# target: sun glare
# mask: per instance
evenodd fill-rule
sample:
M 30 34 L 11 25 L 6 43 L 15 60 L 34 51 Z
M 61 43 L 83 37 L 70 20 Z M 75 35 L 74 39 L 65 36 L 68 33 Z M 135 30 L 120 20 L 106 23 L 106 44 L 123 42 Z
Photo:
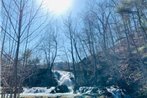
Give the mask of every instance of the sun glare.
M 54 14 L 59 15 L 63 14 L 68 11 L 69 11 L 69 10 L 71 7 L 73 2 L 71 1 L 73 0 L 43 0 L 42 5 L 43 10 L 48 11 Z

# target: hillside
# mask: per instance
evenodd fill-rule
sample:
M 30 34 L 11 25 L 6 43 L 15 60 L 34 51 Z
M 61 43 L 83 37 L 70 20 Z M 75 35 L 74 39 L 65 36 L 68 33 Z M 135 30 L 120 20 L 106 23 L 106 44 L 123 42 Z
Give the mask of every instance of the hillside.
M 93 60 L 94 60 L 92 56 L 90 56 L 87 58 L 85 58 L 76 65 L 78 75 L 76 76 L 78 77 L 77 80 L 79 84 L 79 86 L 94 86 L 103 87 L 107 86 L 116 85 L 123 89 L 125 89 L 129 95 L 138 96 L 144 96 L 140 98 L 145 98 L 147 89 L 146 90 L 147 84 L 147 77 L 146 79 L 147 71 L 147 44 L 145 43 L 143 43 L 143 37 L 141 36 L 137 38 L 133 35 L 129 35 L 134 39 L 132 41 L 130 37 L 130 42 L 132 42 L 131 46 L 130 44 L 131 51 L 128 53 L 126 38 L 120 40 L 118 44 L 115 45 L 114 49 L 110 48 L 108 49 L 109 53 L 106 57 L 105 54 L 104 55 L 103 51 L 99 52 L 96 56 L 96 69 L 92 69 L 94 68 L 93 64 L 94 66 Z M 135 45 L 134 46 L 133 41 L 135 41 Z M 96 71 L 95 73 L 93 72 Z

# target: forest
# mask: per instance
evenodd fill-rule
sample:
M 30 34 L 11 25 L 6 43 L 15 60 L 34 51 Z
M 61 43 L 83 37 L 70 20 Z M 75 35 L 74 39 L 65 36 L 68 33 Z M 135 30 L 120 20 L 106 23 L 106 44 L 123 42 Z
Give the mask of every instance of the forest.
M 64 93 L 69 91 L 68 87 L 72 85 L 73 94 L 77 94 L 77 91 L 84 94 L 88 88 L 93 87 L 90 93 L 85 94 L 91 97 L 68 97 L 71 98 L 147 98 L 147 0 L 86 0 L 85 8 L 75 16 L 70 11 L 66 16 L 59 19 L 49 13 L 41 12 L 43 3 L 42 3 L 37 6 L 34 4 L 35 0 L 1 0 L 0 29 L 0 67 L 0 83 L 0 98 L 27 98 L 19 96 L 23 92 L 23 88 L 44 87 L 50 88 L 55 86 L 55 90 L 51 91 L 51 93 Z M 120 91 L 119 95 L 112 93 L 112 87 Z M 97 93 L 98 89 L 101 89 L 102 93 Z M 65 75 L 66 75 L 63 80 L 61 77 Z M 34 97 L 37 98 L 44 98 L 42 97 Z M 80 88 L 84 89 L 82 92 Z

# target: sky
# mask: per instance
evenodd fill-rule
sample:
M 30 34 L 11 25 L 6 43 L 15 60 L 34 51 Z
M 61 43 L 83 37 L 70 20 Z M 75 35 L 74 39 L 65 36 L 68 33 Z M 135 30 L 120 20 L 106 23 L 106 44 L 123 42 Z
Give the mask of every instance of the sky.
M 51 14 L 55 14 L 53 15 L 58 18 L 62 16 L 62 17 L 67 15 L 67 14 L 72 12 L 74 16 L 75 15 L 76 15 L 84 9 L 85 4 L 86 0 L 40 0 L 36 0 L 36 4 L 39 5 L 41 4 L 39 3 L 42 3 L 43 9 L 44 12 L 51 11 Z M 43 1 L 43 3 L 41 2 Z
M 61 28 L 63 26 L 63 23 L 68 16 L 71 15 L 72 17 L 76 17 L 74 19 L 80 18 L 81 16 L 80 14 L 84 12 L 86 3 L 86 0 L 73 0 L 72 4 L 69 10 L 65 11 L 64 13 L 59 15 L 60 14 L 56 14 L 58 15 L 50 13 L 51 17 L 52 17 L 53 14 L 53 19 L 56 23 L 57 21 L 58 26 Z M 69 43 L 66 37 L 64 28 L 62 28 L 63 29 L 59 31 L 58 34 L 59 35 L 58 38 L 58 44 L 59 46 L 57 47 L 65 47 L 66 49 L 69 48 Z M 64 53 L 60 53 L 60 51 L 57 53 L 61 56 L 58 58 L 58 62 L 59 61 L 65 58 L 64 56 L 63 58 Z M 46 10 L 42 10 L 43 12 L 41 13 L 46 13 Z M 38 42 L 37 40 L 38 40 L 37 38 L 36 40 L 36 41 L 33 42 Z
M 69 15 L 69 14 L 73 16 L 71 17 L 75 17 L 78 18 L 82 16 L 79 14 L 83 13 L 83 12 L 85 9 L 86 0 L 73 0 L 73 3 L 70 5 L 72 5 L 70 9 L 70 10 L 64 12 L 64 14 L 56 15 L 52 15 L 52 13 L 48 13 L 50 14 L 49 17 L 49 19 L 51 14 L 53 18 L 51 19 L 55 20 L 56 23 L 57 21 L 58 26 L 62 27 L 63 25 L 64 18 L 65 20 Z M 31 41 L 29 46 L 32 50 L 40 41 L 40 36 L 41 38 L 43 34 L 42 31 L 38 31 L 36 35 L 36 32 L 35 34 L 31 36 Z M 65 37 L 64 30 L 61 30 L 57 33 L 61 33 L 59 34 L 60 36 L 58 38 L 59 45 L 61 45 L 58 47 L 66 46 L 66 49 L 69 45 Z M 32 31 L 37 27 L 38 27 L 41 22 L 42 20 L 43 22 L 43 18 L 39 18 L 38 20 L 38 18 L 33 22 L 36 24 L 33 24 Z M 42 1 L 40 0 L 32 0 L 36 3 L 33 4 L 37 6 L 35 7 L 38 8 L 39 4 L 38 5 L 38 1 Z M 45 16 L 45 12 L 46 13 L 48 12 L 44 10 L 40 10 L 40 16 L 44 14 Z M 3 0 L 8 3 L 8 1 L 10 2 L 11 0 L 5 0 L 7 1 Z M 13 17 L 17 17 L 14 15 L 18 15 L 14 12 L 16 14 L 13 14 Z M 24 14 L 26 15 L 25 18 L 29 18 L 28 15 Z M 20 48 L 24 49 L 24 45 L 20 45 L 23 46 Z M 11 20 L 15 23 L 17 21 L 13 20 L 15 21 Z M 54 1 L 60 1 L 58 0 L 51 0 Z M 61 5 L 59 3 L 57 7 Z M 0 17 L 0 20 L 4 18 L 3 16 L 1 19 Z M 11 6 L 14 10 L 15 8 Z M 64 7 L 64 3 L 62 6 Z M 27 9 L 25 13 L 28 11 Z M 27 20 L 23 20 L 26 21 L 27 23 Z M 52 3 L 55 4 L 57 3 Z M 54 5 L 49 5 L 52 6 Z M 48 0 L 44 0 L 46 1 Z M 63 43 L 64 41 L 64 45 Z M 64 58 L 63 56 L 62 58 Z
M 59 26 L 62 26 L 64 24 L 62 22 L 67 18 L 69 14 L 72 14 L 72 17 L 77 17 L 75 18 L 80 17 L 82 16 L 80 15 L 85 9 L 86 0 L 73 0 L 73 3 L 69 11 L 65 12 L 64 14 L 58 15 L 56 16 L 55 14 L 55 18 L 60 22 L 62 23 L 60 24 L 59 22 Z M 68 41 L 65 35 L 64 29 L 63 31 L 61 30 L 59 31 L 60 35 L 59 33 L 60 37 L 59 35 L 58 38 L 59 42 L 58 40 L 59 47 L 65 47 L 67 50 L 68 52 L 68 48 L 70 48 L 69 42 Z M 59 50 L 58 52 L 59 56 L 56 61 L 60 62 L 58 61 L 64 61 L 64 58 L 66 61 L 66 57 L 63 56 L 65 56 L 63 52 L 61 53 Z
M 58 47 L 60 48 L 61 46 L 63 50 L 63 47 L 66 48 L 66 49 L 69 52 L 69 49 L 70 49 L 70 43 L 69 40 L 67 39 L 67 35 L 65 35 L 65 33 L 66 31 L 65 31 L 65 27 L 63 26 L 65 21 L 68 18 L 69 15 L 71 15 L 73 21 L 78 23 L 78 27 L 82 27 L 79 24 L 80 23 L 80 20 L 82 18 L 82 16 L 85 12 L 89 8 L 86 6 L 87 5 L 87 2 L 93 2 L 94 0 L 91 0 L 89 1 L 89 0 L 69 0 L 69 1 L 72 1 L 72 3 L 68 9 L 66 9 L 66 11 L 63 11 L 64 12 L 59 14 L 58 13 L 54 14 L 54 12 L 53 13 L 52 12 L 49 12 L 50 16 L 52 17 L 52 19 L 54 22 L 57 22 L 55 24 L 57 24 L 59 26 L 60 30 L 58 31 L 58 37 L 57 40 L 58 40 Z M 53 2 L 46 2 L 45 6 L 47 6 L 47 9 L 49 6 L 52 6 L 53 10 L 54 11 L 54 9 L 56 9 L 56 7 L 57 7 L 57 11 L 60 7 L 68 6 L 66 4 L 64 1 L 68 1 L 68 0 L 61 0 L 61 1 L 63 1 L 63 2 L 59 2 L 60 4 L 57 4 L 57 6 L 56 6 L 56 3 L 59 1 L 60 1 L 60 0 L 51 0 L 51 1 L 53 1 Z M 61 51 L 58 51 L 58 55 L 60 56 L 57 58 L 57 61 L 64 61 L 64 59 L 67 59 L 65 58 L 65 55 L 62 50 Z M 45 13 L 48 12 L 48 10 L 42 10 L 42 13 Z M 54 1 L 57 1 L 54 3 Z M 35 41 L 35 42 L 38 42 L 38 41 Z M 38 0 L 35 0 L 38 1 Z M 51 4 L 48 3 L 51 3 Z M 38 39 L 35 39 L 38 40 Z M 65 3 L 65 5 L 64 4 Z M 41 41 L 39 40 L 39 41 Z M 48 1 L 48 0 L 47 1 Z M 50 1 L 50 0 L 49 0 Z M 101 1 L 101 0 L 100 0 Z M 37 2 L 38 3 L 38 2 Z M 64 2 L 64 3 L 63 2 Z M 51 5 L 52 4 L 52 5 Z M 62 5 L 63 4 L 63 5 Z M 49 6 L 48 6 L 49 5 Z M 55 6 L 55 7 L 54 6 Z M 59 8 L 58 8 L 59 7 Z M 62 8 L 61 8 L 62 9 Z M 60 49 L 59 49 L 60 50 Z M 37 52 L 38 52 L 38 51 Z
M 78 15 L 80 12 L 81 14 L 84 9 L 86 5 L 86 0 L 74 0 L 75 2 L 73 8 L 73 13 L 76 15 Z

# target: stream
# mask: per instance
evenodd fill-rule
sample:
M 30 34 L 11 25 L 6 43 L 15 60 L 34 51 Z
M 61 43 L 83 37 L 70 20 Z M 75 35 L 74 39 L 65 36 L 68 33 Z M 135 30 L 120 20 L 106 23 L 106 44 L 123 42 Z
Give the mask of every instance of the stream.
M 73 73 L 64 71 L 55 70 L 54 73 L 55 77 L 58 81 L 58 84 L 60 84 L 56 87 L 49 87 L 51 88 L 43 87 L 37 87 L 27 88 L 23 88 L 23 92 L 19 95 L 23 97 L 29 96 L 27 97 L 34 96 L 45 96 L 51 98 L 49 97 L 53 98 L 51 97 L 60 98 L 58 97 L 63 98 L 86 98 L 83 96 L 90 96 L 87 98 L 131 98 L 131 97 L 127 95 L 123 92 L 124 91 L 118 88 L 119 87 L 113 86 L 107 87 L 103 89 L 99 89 L 98 87 L 81 87 L 77 90 L 76 91 L 76 92 L 73 91 L 74 87 L 74 77 Z M 106 96 L 108 97 L 105 97 Z

